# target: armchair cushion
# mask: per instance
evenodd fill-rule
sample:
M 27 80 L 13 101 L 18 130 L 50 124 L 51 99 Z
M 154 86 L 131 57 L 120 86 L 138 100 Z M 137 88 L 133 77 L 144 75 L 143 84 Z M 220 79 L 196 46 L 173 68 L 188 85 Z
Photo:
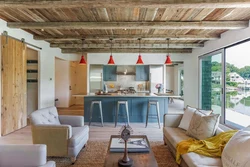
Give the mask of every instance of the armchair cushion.
M 52 166 L 48 166 L 47 164 L 47 159 L 46 154 L 47 156 L 46 149 L 46 145 L 0 145 L 0 166 L 9 167 L 15 166 L 22 167 L 34 167 L 43 166 L 47 165 L 47 167 L 54 167 Z M 56 162 L 51 161 L 49 164 L 53 165 Z
M 84 117 L 82 116 L 72 116 L 64 115 L 60 115 L 59 118 L 60 123 L 63 124 L 71 125 L 73 127 L 80 127 L 84 126 Z
M 33 125 L 42 124 L 48 124 L 59 125 L 61 124 L 59 120 L 57 111 L 56 107 L 50 107 L 46 108 L 40 109 L 36 111 L 31 113 L 30 118 L 31 118 L 31 122 Z
M 77 146 L 86 135 L 87 137 L 89 132 L 89 128 L 88 126 L 84 126 L 82 127 L 73 127 L 72 130 L 72 136 L 69 141 L 69 146 L 72 147 Z

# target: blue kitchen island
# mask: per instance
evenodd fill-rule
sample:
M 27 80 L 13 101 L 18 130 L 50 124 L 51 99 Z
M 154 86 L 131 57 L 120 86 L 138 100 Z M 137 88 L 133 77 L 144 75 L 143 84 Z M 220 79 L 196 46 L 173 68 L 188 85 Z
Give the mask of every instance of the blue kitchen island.
M 91 102 L 97 100 L 102 102 L 103 120 L 105 122 L 115 122 L 115 113 L 117 109 L 117 102 L 120 100 L 126 100 L 128 103 L 129 116 L 130 122 L 133 122 L 142 123 L 146 122 L 146 118 L 148 103 L 149 100 L 158 100 L 159 102 L 160 114 L 160 121 L 163 122 L 163 115 L 168 112 L 168 96 L 158 96 L 154 94 L 150 93 L 146 93 L 124 94 L 112 93 L 109 95 L 97 95 L 93 94 L 83 95 L 84 99 L 84 120 L 85 122 L 89 122 Z M 93 110 L 92 122 L 100 122 L 100 116 L 99 107 L 98 105 L 94 105 Z M 152 115 L 156 115 L 156 107 L 151 105 L 150 110 L 150 114 Z M 125 114 L 125 107 L 120 105 L 120 109 L 119 114 Z M 125 122 L 127 118 L 119 118 L 117 123 L 121 122 Z M 157 119 L 154 119 L 149 117 L 149 122 L 156 122 L 157 124 Z

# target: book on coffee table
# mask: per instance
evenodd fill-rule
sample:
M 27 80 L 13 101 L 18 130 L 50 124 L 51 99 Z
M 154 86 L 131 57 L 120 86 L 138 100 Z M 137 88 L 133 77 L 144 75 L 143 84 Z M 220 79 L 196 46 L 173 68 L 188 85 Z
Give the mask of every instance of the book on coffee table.
M 149 145 L 146 139 L 147 138 L 130 138 L 127 144 L 128 152 L 131 153 L 140 153 L 140 152 L 144 153 L 149 152 L 150 148 L 149 149 Z M 115 152 L 119 153 L 124 152 L 125 144 L 123 139 L 119 138 L 112 138 L 111 141 L 110 148 L 110 152 Z

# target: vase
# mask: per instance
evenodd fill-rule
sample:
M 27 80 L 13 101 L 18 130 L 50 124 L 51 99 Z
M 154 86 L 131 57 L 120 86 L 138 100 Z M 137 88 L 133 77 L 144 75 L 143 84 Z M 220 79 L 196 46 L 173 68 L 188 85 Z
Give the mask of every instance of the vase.
M 161 93 L 161 88 L 158 88 L 158 93 Z

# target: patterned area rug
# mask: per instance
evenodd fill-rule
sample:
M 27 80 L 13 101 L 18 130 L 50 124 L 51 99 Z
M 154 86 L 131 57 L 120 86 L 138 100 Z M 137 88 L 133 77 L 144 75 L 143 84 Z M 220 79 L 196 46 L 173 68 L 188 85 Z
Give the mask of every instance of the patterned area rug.
M 48 158 L 48 160 L 52 160 L 56 162 L 56 166 L 59 167 L 103 167 L 108 147 L 108 142 L 101 142 L 97 141 L 97 142 L 93 141 L 89 141 L 86 147 L 87 148 L 82 149 L 78 156 L 76 161 L 74 165 L 71 165 L 70 158 Z M 167 146 L 162 143 L 164 142 L 150 142 L 151 147 L 153 151 L 159 167 L 178 167 L 177 162 L 176 164 L 175 160 L 168 149 Z

